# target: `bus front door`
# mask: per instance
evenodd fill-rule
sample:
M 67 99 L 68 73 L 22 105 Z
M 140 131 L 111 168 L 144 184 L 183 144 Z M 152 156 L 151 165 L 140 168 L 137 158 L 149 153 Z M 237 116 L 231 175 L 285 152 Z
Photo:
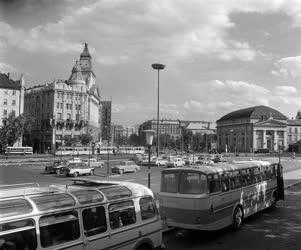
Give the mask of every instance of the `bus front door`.
M 278 164 L 277 165 L 277 187 L 278 199 L 283 200 L 284 200 L 284 186 L 283 173 L 282 169 L 283 169 L 282 165 L 280 163 Z

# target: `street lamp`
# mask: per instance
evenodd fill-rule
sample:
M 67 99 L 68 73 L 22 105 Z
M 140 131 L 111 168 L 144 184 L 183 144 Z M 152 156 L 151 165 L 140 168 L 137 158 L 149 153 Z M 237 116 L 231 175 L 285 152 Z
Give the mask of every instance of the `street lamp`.
M 150 188 L 150 178 L 151 170 L 150 165 L 151 149 L 152 144 L 154 135 L 154 131 L 152 130 L 146 130 L 142 131 L 146 134 L 146 142 L 148 146 L 148 188 Z
M 159 155 L 159 144 L 160 146 L 159 141 L 159 92 L 160 94 L 159 89 L 159 71 L 164 69 L 165 67 L 165 65 L 158 63 L 154 63 L 156 64 L 152 64 L 152 68 L 158 71 L 157 78 L 158 76 L 158 80 L 157 83 L 158 81 L 157 93 L 158 91 L 157 96 L 157 158 Z

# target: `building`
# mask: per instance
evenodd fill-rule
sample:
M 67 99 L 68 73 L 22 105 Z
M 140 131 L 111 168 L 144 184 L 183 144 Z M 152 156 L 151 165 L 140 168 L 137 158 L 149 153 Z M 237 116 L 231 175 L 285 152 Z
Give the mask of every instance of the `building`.
M 27 145 L 33 145 L 35 152 L 44 152 L 52 150 L 53 153 L 60 145 L 65 145 L 64 138 L 77 138 L 82 134 L 87 133 L 91 133 L 95 142 L 99 142 L 100 138 L 100 113 L 101 106 L 99 89 L 95 82 L 96 78 L 92 65 L 92 58 L 89 52 L 87 43 L 85 43 L 84 49 L 74 67 L 68 80 L 56 80 L 49 84 L 36 86 L 26 89 L 25 93 L 24 104 L 25 108 L 23 112 L 35 118 L 35 122 L 33 130 L 30 134 L 24 135 L 24 139 Z
M 159 119 L 159 134 L 167 134 L 171 136 L 171 138 L 176 139 L 180 137 L 181 135 L 181 130 L 180 121 L 178 120 L 165 119 L 161 119 L 160 121 Z M 151 119 L 153 120 L 149 120 L 141 124 L 139 128 L 139 135 L 142 136 L 144 136 L 142 134 L 144 130 L 154 130 L 155 132 L 155 138 L 157 135 L 157 120 L 155 119 Z
M 288 118 L 278 111 L 270 107 L 264 106 L 263 105 L 242 109 L 229 113 L 217 120 L 217 146 L 219 151 L 230 152 L 252 152 L 259 149 L 266 148 L 272 151 L 277 151 L 281 145 L 286 149 L 288 145 L 287 140 L 287 130 L 289 126 Z
M 101 101 L 101 110 L 102 108 L 101 115 L 101 130 L 102 140 L 108 142 L 111 140 L 111 110 L 112 102 L 110 101 Z
M 2 119 L 7 117 L 11 114 L 12 114 L 17 117 L 18 116 L 23 113 L 24 101 L 24 94 L 25 84 L 24 77 L 21 75 L 20 79 L 16 81 L 12 80 L 9 73 L 7 74 L 0 73 L 0 128 L 3 124 L 2 123 Z M 15 146 L 22 146 L 22 138 L 20 138 L 15 144 Z
M 132 134 L 134 134 L 138 135 L 138 129 L 134 126 L 135 127 L 130 126 L 126 126 L 113 124 L 112 126 L 111 124 L 111 133 L 112 141 L 114 145 L 124 145 L 128 143 L 128 140 Z

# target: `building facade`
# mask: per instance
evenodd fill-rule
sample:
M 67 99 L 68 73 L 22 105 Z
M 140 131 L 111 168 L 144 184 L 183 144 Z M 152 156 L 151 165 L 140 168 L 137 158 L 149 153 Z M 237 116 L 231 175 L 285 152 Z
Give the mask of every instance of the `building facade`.
M 24 101 L 24 96 L 25 84 L 24 77 L 21 75 L 20 79 L 16 81 L 12 80 L 9 73 L 7 74 L 0 73 L 0 128 L 3 124 L 2 123 L 2 119 L 7 117 L 11 114 L 17 117 L 23 113 Z M 15 144 L 14 146 L 22 146 L 22 138 L 20 138 Z
M 288 146 L 287 137 L 287 130 L 289 127 L 288 118 L 275 109 L 265 106 L 257 106 L 235 111 L 228 114 L 217 120 L 217 147 L 219 151 L 228 152 L 253 152 L 256 150 L 266 148 L 272 151 L 277 151 L 281 145 L 286 150 Z
M 49 84 L 36 86 L 26 89 L 24 101 L 24 113 L 25 113 L 35 118 L 35 123 L 32 132 L 27 135 L 23 135 L 27 145 L 33 145 L 35 152 L 42 152 L 50 151 L 54 152 L 59 146 L 65 144 L 64 138 L 78 138 L 81 134 L 88 133 L 92 134 L 94 142 L 100 142 L 100 115 L 101 111 L 100 94 L 99 89 L 95 82 L 96 78 L 92 65 L 92 58 L 89 52 L 87 42 L 84 49 L 72 70 L 69 80 L 56 80 Z
M 101 101 L 101 131 L 102 139 L 105 143 L 105 140 L 107 143 L 111 141 L 111 136 L 112 138 L 111 131 L 111 110 L 112 102 L 110 101 Z

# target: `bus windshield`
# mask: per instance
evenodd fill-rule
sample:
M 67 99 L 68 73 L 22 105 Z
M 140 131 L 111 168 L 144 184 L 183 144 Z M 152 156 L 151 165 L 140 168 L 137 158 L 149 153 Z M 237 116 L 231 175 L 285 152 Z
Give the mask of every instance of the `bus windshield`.
M 164 192 L 172 193 L 191 194 L 203 194 L 208 192 L 208 188 L 207 179 L 206 175 L 198 172 L 182 171 L 184 172 L 167 172 L 162 174 L 161 185 L 161 191 Z

